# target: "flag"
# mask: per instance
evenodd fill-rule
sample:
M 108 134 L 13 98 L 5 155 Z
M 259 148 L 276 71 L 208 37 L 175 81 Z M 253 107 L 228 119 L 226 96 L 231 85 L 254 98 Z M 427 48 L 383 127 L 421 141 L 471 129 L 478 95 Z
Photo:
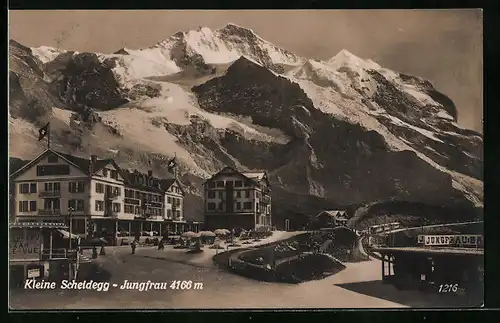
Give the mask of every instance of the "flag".
M 173 173 L 176 166 L 176 157 L 173 158 L 168 161 L 167 167 L 169 172 L 172 173 Z
M 40 141 L 41 140 L 47 135 L 50 130 L 49 131 L 50 123 L 49 121 L 46 125 L 39 129 L 39 136 L 38 140 Z

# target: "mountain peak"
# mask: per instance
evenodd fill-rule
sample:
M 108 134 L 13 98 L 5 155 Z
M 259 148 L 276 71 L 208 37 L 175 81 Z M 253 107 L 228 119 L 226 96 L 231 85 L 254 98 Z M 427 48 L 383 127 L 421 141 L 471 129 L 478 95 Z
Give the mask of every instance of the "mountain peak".
M 343 49 L 340 51 L 327 62 L 354 62 L 365 61 L 347 50 L 345 49 Z
M 341 66 L 359 67 L 367 69 L 378 69 L 381 67 L 377 63 L 370 59 L 369 60 L 365 60 L 353 54 L 346 49 L 342 49 L 342 50 L 326 62 L 330 65 L 336 68 L 343 67 Z
M 220 34 L 224 35 L 233 36 L 238 36 L 243 38 L 252 39 L 261 38 L 257 36 L 257 35 L 253 30 L 237 25 L 233 23 L 228 23 L 222 28 L 217 30 Z

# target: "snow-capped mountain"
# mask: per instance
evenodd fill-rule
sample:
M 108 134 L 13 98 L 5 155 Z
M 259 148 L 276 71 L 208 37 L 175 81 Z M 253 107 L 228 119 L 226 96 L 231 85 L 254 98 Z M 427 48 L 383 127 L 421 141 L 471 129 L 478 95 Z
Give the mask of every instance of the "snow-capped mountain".
M 372 61 L 359 58 L 344 49 L 326 62 L 304 58 L 269 43 L 248 29 L 231 24 L 214 31 L 205 27 L 178 33 L 145 49 L 122 49 L 113 54 L 71 52 L 47 47 L 28 48 L 14 41 L 10 42 L 10 106 L 11 156 L 28 159 L 40 152 L 44 145 L 36 140 L 37 126 L 50 118 L 53 130 L 54 148 L 84 155 L 90 152 L 116 158 L 124 167 L 144 169 L 149 158 L 157 171 L 164 174 L 164 162 L 175 154 L 180 159 L 185 181 L 191 187 L 193 216 L 199 217 L 199 182 L 226 165 L 245 170 L 267 170 L 275 189 L 273 199 L 278 218 L 289 212 L 309 214 L 326 207 L 357 205 L 377 201 L 395 200 L 442 205 L 482 205 L 482 139 L 480 134 L 462 128 L 456 123 L 457 113 L 453 102 L 424 79 L 389 70 Z

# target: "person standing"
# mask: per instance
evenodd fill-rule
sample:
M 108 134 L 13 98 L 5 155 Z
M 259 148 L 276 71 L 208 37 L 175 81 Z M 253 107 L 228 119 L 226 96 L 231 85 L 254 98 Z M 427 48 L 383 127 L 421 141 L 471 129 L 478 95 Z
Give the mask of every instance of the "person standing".
M 135 254 L 135 249 L 136 251 L 137 244 L 136 240 L 134 240 L 131 244 L 132 254 Z

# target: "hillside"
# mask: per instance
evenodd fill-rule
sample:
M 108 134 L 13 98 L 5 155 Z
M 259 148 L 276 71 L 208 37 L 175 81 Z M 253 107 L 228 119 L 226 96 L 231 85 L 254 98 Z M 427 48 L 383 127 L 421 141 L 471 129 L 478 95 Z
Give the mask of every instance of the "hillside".
M 150 160 L 157 176 L 167 176 L 165 162 L 175 154 L 180 162 L 180 173 L 189 193 L 186 217 L 201 219 L 200 186 L 204 179 L 227 165 L 242 170 L 264 170 L 269 173 L 273 191 L 274 222 L 279 226 L 288 213 L 310 214 L 325 208 L 335 208 L 384 201 L 399 201 L 456 207 L 481 206 L 483 198 L 482 169 L 483 140 L 480 134 L 462 128 L 456 123 L 457 113 L 453 102 L 426 80 L 389 70 L 370 60 L 361 59 L 344 50 L 326 61 L 311 60 L 277 47 L 245 28 L 230 24 L 216 31 L 205 28 L 175 34 L 145 49 L 121 49 L 112 54 L 71 52 L 47 47 L 29 48 L 10 40 L 9 92 L 10 156 L 28 160 L 44 150 L 45 142 L 37 142 L 38 127 L 50 119 L 52 128 L 51 137 L 54 149 L 83 156 L 91 154 L 115 158 L 122 167 L 144 171 Z

